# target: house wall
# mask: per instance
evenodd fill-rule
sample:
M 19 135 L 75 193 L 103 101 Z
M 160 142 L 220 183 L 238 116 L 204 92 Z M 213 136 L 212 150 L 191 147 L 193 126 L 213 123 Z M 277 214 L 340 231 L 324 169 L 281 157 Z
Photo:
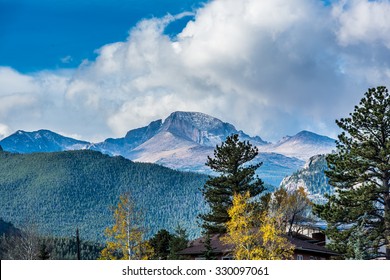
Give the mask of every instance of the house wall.
M 295 253 L 294 251 L 293 259 L 296 260 L 328 260 L 331 258 L 328 256 L 323 254 L 315 253 L 308 253 L 304 251 L 296 251 Z M 232 259 L 230 255 L 226 256 L 224 256 L 221 254 L 217 254 L 215 257 L 216 260 L 223 260 Z M 194 255 L 190 256 L 190 260 L 204 260 L 206 259 L 201 256 Z
M 298 251 L 294 252 L 294 260 L 329 260 L 330 258 L 328 255 L 316 253 L 310 253 L 302 251 Z

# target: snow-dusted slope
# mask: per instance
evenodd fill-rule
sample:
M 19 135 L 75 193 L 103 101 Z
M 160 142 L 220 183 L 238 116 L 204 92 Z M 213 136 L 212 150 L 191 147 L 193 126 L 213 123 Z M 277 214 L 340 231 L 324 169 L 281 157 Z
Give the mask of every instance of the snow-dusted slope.
M 230 135 L 238 132 L 232 124 L 225 123 L 218 119 L 202 113 L 194 112 L 174 112 L 163 122 L 158 132 L 152 137 L 131 151 L 129 158 L 136 161 L 156 163 L 172 168 L 185 171 L 205 172 L 206 173 L 211 172 L 205 165 L 208 155 L 212 155 L 216 145 L 221 143 Z
M 111 155 L 121 155 L 129 159 L 132 150 L 150 139 L 154 136 L 160 131 L 162 124 L 162 120 L 157 120 L 152 122 L 147 126 L 131 130 L 127 133 L 125 137 L 115 139 L 111 138 L 107 139 L 103 142 L 92 144 L 89 148 L 92 150 L 100 151 L 100 152 Z
M 237 129 L 232 125 L 209 115 L 197 112 L 185 112 L 179 111 L 171 113 L 164 121 L 157 120 L 144 127 L 131 130 L 123 138 L 107 139 L 103 142 L 94 144 L 65 137 L 50 131 L 43 130 L 31 133 L 20 131 L 0 141 L 0 145 L 7 151 L 26 153 L 33 152 L 48 152 L 87 148 L 111 155 L 120 155 L 135 161 L 155 163 L 179 170 L 199 172 L 211 174 L 211 170 L 205 165 L 208 156 L 212 156 L 216 145 L 220 145 L 229 135 L 238 134 L 241 140 L 249 141 L 253 145 L 258 147 L 260 155 L 254 160 L 264 162 L 258 173 L 265 181 L 277 186 L 285 176 L 290 174 L 303 166 L 305 160 L 316 154 L 331 152 L 335 145 L 334 140 L 327 137 L 318 135 L 307 131 L 303 131 L 294 136 L 288 136 L 274 144 L 266 142 L 258 136 L 252 137 Z
M 137 147 L 128 155 L 130 159 L 135 161 L 157 163 L 174 169 L 212 174 L 212 171 L 205 165 L 208 156 L 212 156 L 216 145 L 220 145 L 230 134 L 239 134 L 241 140 L 245 140 L 249 141 L 254 145 L 261 147 L 270 144 L 257 137 L 251 137 L 241 131 L 239 131 L 232 125 L 205 114 L 190 112 L 174 112 L 164 121 L 158 133 Z M 270 184 L 277 186 L 283 178 L 302 167 L 305 161 L 294 158 L 287 157 L 283 155 L 274 153 L 261 153 L 254 161 L 263 163 L 262 167 L 258 169 L 258 175 L 265 181 Z
M 162 131 L 154 137 L 138 147 L 130 154 L 130 158 L 135 161 L 156 163 L 164 166 L 182 171 L 188 171 L 209 174 L 214 174 L 209 167 L 205 165 L 208 156 L 213 156 L 214 147 L 199 145 L 191 141 L 185 140 L 167 131 Z M 274 153 L 261 153 L 254 159 L 253 163 L 263 162 L 262 166 L 257 170 L 257 174 L 267 183 L 277 186 L 285 176 L 289 175 L 296 171 L 304 165 L 304 161 Z
M 327 177 L 325 176 L 325 172 L 327 169 L 327 165 L 325 155 L 317 155 L 310 158 L 305 164 L 303 168 L 284 178 L 280 185 L 282 187 L 284 187 L 289 190 L 294 190 L 300 187 L 303 187 L 309 195 L 312 200 L 319 202 L 324 201 L 324 194 L 333 194 L 333 187 L 330 186 Z
M 161 128 L 162 131 L 168 131 L 181 138 L 194 142 L 203 146 L 207 146 L 214 147 L 224 141 L 226 137 L 232 134 L 239 134 L 242 140 L 250 140 L 256 145 L 263 145 L 268 143 L 264 141 L 259 137 L 255 137 L 253 138 L 241 131 L 239 131 L 231 124 L 223 122 L 218 119 L 203 113 L 195 112 L 182 112 L 178 111 L 171 114 L 164 122 Z
M 179 158 L 184 156 L 187 151 L 191 148 L 197 146 L 197 144 L 193 142 L 179 137 L 168 131 L 161 131 L 155 136 L 139 146 L 132 150 L 130 154 L 130 158 L 137 161 L 148 162 L 155 162 L 165 157 L 169 157 L 175 155 Z
M 85 141 L 82 141 L 67 137 L 61 135 L 48 130 L 40 130 L 31 132 L 27 132 L 20 130 L 0 141 L 0 144 L 6 152 L 7 151 L 21 153 L 46 152 L 53 152 L 69 150 L 77 150 L 84 149 L 88 147 L 90 143 Z
M 282 154 L 289 157 L 295 157 L 306 161 L 311 157 L 318 154 L 327 154 L 332 152 L 336 147 L 335 140 L 325 136 L 320 135 L 307 131 L 302 131 L 294 136 L 287 136 L 278 142 L 277 143 L 259 147 L 260 151 L 268 152 L 272 152 Z

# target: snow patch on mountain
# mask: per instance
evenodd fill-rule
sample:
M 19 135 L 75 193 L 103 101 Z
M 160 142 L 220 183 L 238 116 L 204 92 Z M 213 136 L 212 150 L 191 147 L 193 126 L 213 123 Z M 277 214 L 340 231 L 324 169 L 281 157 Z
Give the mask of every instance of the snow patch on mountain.
M 109 138 L 102 142 L 90 145 L 89 149 L 99 151 L 103 153 L 108 154 L 114 156 L 120 155 L 125 157 L 130 158 L 131 151 L 135 148 L 144 143 L 153 137 L 159 132 L 162 125 L 162 120 L 157 120 L 152 122 L 147 126 L 131 130 L 127 133 L 125 137 L 121 138 Z
M 89 147 L 90 143 L 85 141 L 78 140 L 55 133 L 49 130 L 40 130 L 31 132 L 27 132 L 22 130 L 18 130 L 13 134 L 7 137 L 0 141 L 0 145 L 2 146 L 4 150 L 12 152 L 24 153 L 41 152 L 53 152 L 69 150 L 81 149 L 85 149 Z
M 284 178 L 280 184 L 280 187 L 284 187 L 288 190 L 295 190 L 301 187 L 303 187 L 312 201 L 316 201 L 317 203 L 325 201 L 324 194 L 332 194 L 334 191 L 333 187 L 329 185 L 329 181 L 324 172 L 327 170 L 326 155 L 315 155 L 309 159 L 301 169 Z
M 316 134 L 311 132 L 306 131 L 302 131 L 294 136 L 287 136 L 282 139 L 277 143 L 258 147 L 260 151 L 265 152 L 273 152 L 282 154 L 286 156 L 298 158 L 305 161 L 309 160 L 313 155 L 322 154 L 327 154 L 332 152 L 336 147 L 335 140 L 328 137 Z
M 307 131 L 303 131 L 293 136 L 287 136 L 278 142 L 273 144 L 265 141 L 258 136 L 252 137 L 230 124 L 203 113 L 177 111 L 169 115 L 164 121 L 158 120 L 152 122 L 146 126 L 130 130 L 123 138 L 109 138 L 99 143 L 90 143 L 65 137 L 47 130 L 43 130 L 32 132 L 19 131 L 4 139 L 0 143 L 6 151 L 23 153 L 38 152 L 47 152 L 82 149 L 90 149 L 114 156 L 119 155 L 134 161 L 156 163 L 178 170 L 214 174 L 205 164 L 208 156 L 212 157 L 215 147 L 225 141 L 227 137 L 233 134 L 238 134 L 241 141 L 248 141 L 259 149 L 259 154 L 253 162 L 263 162 L 257 173 L 265 182 L 278 186 L 283 178 L 303 167 L 305 161 L 315 154 L 331 152 L 335 147 L 335 140 Z
M 154 163 L 163 158 L 175 156 L 180 161 L 180 157 L 184 157 L 188 152 L 189 149 L 196 146 L 196 144 L 188 140 L 184 140 L 179 137 L 168 131 L 162 131 L 155 136 L 131 151 L 129 154 L 129 158 L 135 161 L 143 162 L 147 162 Z
M 223 122 L 218 119 L 203 113 L 195 112 L 183 112 L 179 111 L 171 114 L 163 123 L 161 130 L 170 132 L 180 137 L 194 142 L 203 146 L 215 147 L 217 145 L 221 144 L 229 135 L 236 134 L 240 135 L 241 140 L 249 140 L 258 145 L 268 144 L 258 136 L 253 138 L 241 131 L 239 131 L 231 124 Z

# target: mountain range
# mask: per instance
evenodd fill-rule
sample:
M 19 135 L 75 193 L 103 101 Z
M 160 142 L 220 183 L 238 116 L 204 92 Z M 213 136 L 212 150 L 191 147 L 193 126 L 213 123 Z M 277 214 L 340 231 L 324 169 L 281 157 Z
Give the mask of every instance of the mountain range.
M 42 130 L 31 132 L 21 131 L 23 130 L 18 130 L 18 131 L 0 141 L 0 144 L 5 151 L 17 153 L 24 153 L 47 152 L 55 152 L 69 150 L 76 150 L 85 149 L 90 143 L 86 141 L 82 141 L 67 137 L 61 135 L 56 133 L 49 130 Z
M 205 165 L 208 156 L 212 156 L 216 145 L 221 144 L 230 134 L 238 134 L 241 140 L 248 141 L 259 149 L 259 154 L 255 160 L 263 162 L 262 167 L 258 169 L 258 174 L 266 183 L 278 186 L 284 177 L 289 175 L 303 167 L 306 160 L 315 155 L 329 153 L 335 148 L 335 140 L 328 137 L 319 135 L 308 131 L 302 131 L 293 136 L 287 136 L 275 143 L 266 142 L 259 136 L 252 137 L 228 123 L 211 116 L 197 112 L 182 112 L 178 111 L 169 115 L 164 121 L 160 119 L 152 122 L 147 126 L 131 130 L 122 138 L 111 138 L 99 143 L 92 143 L 63 136 L 48 130 L 41 130 L 30 132 L 20 130 L 0 141 L 1 145 L 5 151 L 20 153 L 51 152 L 85 149 L 94 150 L 113 156 L 120 155 L 133 161 L 155 163 L 177 170 L 213 174 L 211 170 Z
M 171 169 L 183 171 L 195 171 L 199 173 L 213 174 L 205 165 L 208 156 L 212 156 L 216 145 L 221 144 L 230 134 L 238 134 L 241 140 L 249 141 L 261 151 L 253 162 L 263 162 L 257 173 L 268 185 L 268 190 L 272 191 L 269 185 L 284 186 L 289 189 L 304 186 L 313 200 L 321 199 L 323 194 L 332 192 L 323 171 L 326 167 L 325 156 L 313 156 L 319 153 L 330 153 L 335 147 L 335 140 L 307 131 L 302 131 L 293 136 L 287 136 L 275 143 L 266 142 L 259 136 L 252 137 L 228 123 L 202 113 L 184 112 L 174 112 L 164 120 L 157 120 L 144 127 L 131 130 L 122 138 L 110 138 L 98 143 L 92 143 L 63 136 L 49 130 L 41 130 L 30 132 L 20 130 L 0 141 L 0 200 L 1 218 L 11 222 L 18 226 L 23 226 L 28 221 L 37 225 L 42 233 L 57 236 L 70 236 L 77 226 L 86 238 L 92 240 L 104 240 L 103 229 L 113 221 L 110 206 L 115 205 L 120 194 L 129 191 L 137 202 L 145 211 L 144 221 L 151 235 L 161 228 L 173 229 L 179 220 L 191 236 L 199 236 L 199 229 L 196 224 L 198 214 L 205 210 L 205 204 L 199 189 L 207 180 L 207 176 L 190 172 L 179 172 Z

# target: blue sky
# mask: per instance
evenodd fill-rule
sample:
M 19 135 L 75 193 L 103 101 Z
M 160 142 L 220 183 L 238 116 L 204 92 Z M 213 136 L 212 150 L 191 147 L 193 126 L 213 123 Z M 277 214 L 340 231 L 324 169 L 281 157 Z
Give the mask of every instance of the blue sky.
M 348 115 L 369 87 L 390 84 L 390 0 L 334 0 L 330 1 L 310 0 L 211 0 L 206 2 L 191 0 L 74 0 L 0 0 L 0 139 L 19 129 L 30 131 L 45 128 L 70 136 L 91 141 L 99 141 L 109 137 L 122 137 L 128 130 L 147 125 L 152 120 L 166 117 L 173 111 L 200 111 L 227 121 L 251 135 L 258 135 L 268 141 L 275 141 L 286 135 L 292 135 L 302 130 L 308 130 L 333 137 L 340 133 L 334 120 Z
M 93 52 L 105 44 L 124 40 L 127 36 L 129 29 L 143 18 L 162 17 L 168 13 L 175 14 L 196 9 L 202 1 L 196 0 L 91 0 L 58 0 L 54 1 L 46 0 L 0 0 L 0 60 L 1 65 L 11 66 L 21 72 L 30 72 L 45 69 L 51 69 L 67 67 L 76 67 L 85 59 L 92 59 L 97 55 Z M 181 29 L 182 24 L 166 30 L 170 33 L 174 33 Z

